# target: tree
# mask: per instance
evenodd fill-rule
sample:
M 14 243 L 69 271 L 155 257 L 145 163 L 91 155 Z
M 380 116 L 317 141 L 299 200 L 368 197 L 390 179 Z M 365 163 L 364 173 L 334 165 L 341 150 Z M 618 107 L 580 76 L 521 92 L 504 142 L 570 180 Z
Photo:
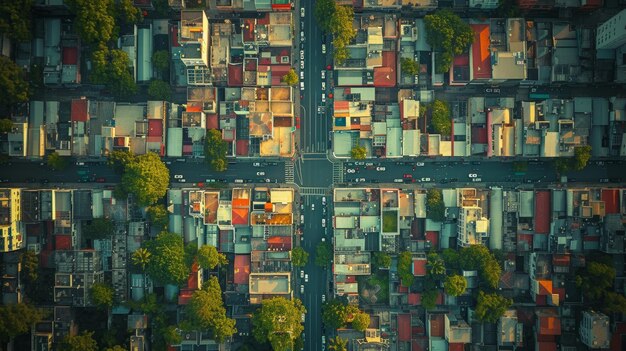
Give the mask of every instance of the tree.
M 166 50 L 161 50 L 153 52 L 152 61 L 154 66 L 157 70 L 162 72 L 167 70 L 169 69 L 170 61 L 170 55 L 168 51 Z
M 330 244 L 326 242 L 320 242 L 316 247 L 316 253 L 315 264 L 320 267 L 327 267 L 330 263 L 333 258 L 333 252 L 332 248 Z
M 12 120 L 7 118 L 2 118 L 4 119 L 0 119 L 0 134 L 6 134 L 10 132 L 12 130 L 13 126 L 13 122 Z
M 401 71 L 408 75 L 417 75 L 419 72 L 419 63 L 412 59 L 408 58 L 401 58 Z
M 113 235 L 115 228 L 114 223 L 110 219 L 104 218 L 95 218 L 88 224 L 83 224 L 82 230 L 82 234 L 88 239 L 104 239 L 109 237 Z
M 599 300 L 603 297 L 606 291 L 610 289 L 613 285 L 616 274 L 616 272 L 614 268 L 603 263 L 593 261 L 588 263 L 585 269 L 581 270 L 576 277 L 576 283 L 578 287 L 580 287 L 583 293 L 590 301 Z
M 364 312 L 359 312 L 355 314 L 352 320 L 352 328 L 358 331 L 364 331 L 366 330 L 370 323 L 370 315 Z
M 284 83 L 290 86 L 294 86 L 298 84 L 299 79 L 297 74 L 293 68 L 291 68 L 288 73 L 283 76 L 281 80 Z
M 570 159 L 564 158 L 563 157 L 555 159 L 554 164 L 555 168 L 558 173 L 563 173 L 568 172 L 571 168 L 571 164 Z
M 462 295 L 465 291 L 467 287 L 467 282 L 466 278 L 460 275 L 454 275 L 446 277 L 444 284 L 444 288 L 445 292 L 449 295 L 456 296 Z
M 436 253 L 433 252 L 427 255 L 427 268 L 429 276 L 433 277 L 437 279 L 446 274 L 446 269 L 445 264 L 442 258 Z
M 326 32 L 331 32 L 331 19 L 334 15 L 337 5 L 335 0 L 319 0 L 315 2 L 314 15 L 321 29 Z
M 297 247 L 292 250 L 291 254 L 291 258 L 292 264 L 296 267 L 303 267 L 308 263 L 309 255 L 302 247 Z
M 31 282 L 35 282 L 38 279 L 39 265 L 38 255 L 32 250 L 27 250 L 20 255 L 20 263 L 28 278 Z
M 109 308 L 113 306 L 113 296 L 114 292 L 112 287 L 106 284 L 102 283 L 95 283 L 91 289 L 91 296 L 93 303 L 97 306 L 104 308 Z
M 25 41 L 31 38 L 31 18 L 30 16 L 33 0 L 13 0 L 9 1 L 2 1 L 0 4 L 0 34 L 7 34 L 9 37 L 18 41 Z
M 203 245 L 198 249 L 197 256 L 198 264 L 205 269 L 214 269 L 218 265 L 223 265 L 228 263 L 228 261 L 223 253 L 219 253 L 215 247 L 211 245 Z
M 154 204 L 156 205 L 149 206 L 146 210 L 148 217 L 153 225 L 160 229 L 166 229 L 168 224 L 169 220 L 168 212 L 164 205 L 160 204 Z
M 602 311 L 607 314 L 616 313 L 622 314 L 626 313 L 626 298 L 621 294 L 616 293 L 611 291 L 606 293 L 603 300 L 602 307 Z
M 391 265 L 392 260 L 388 253 L 381 252 L 377 252 L 374 254 L 373 261 L 373 265 L 375 266 L 379 269 L 388 269 Z
M 435 308 L 438 295 L 438 291 L 435 289 L 430 289 L 425 291 L 422 295 L 421 304 L 425 309 L 429 310 Z
M 114 6 L 113 0 L 102 0 L 98 1 L 86 0 L 67 0 L 66 3 L 70 9 L 76 15 L 74 22 L 78 33 L 82 40 L 90 44 L 99 43 L 107 43 L 113 36 L 115 25 L 115 20 L 113 16 Z
M 23 303 L 14 304 L 0 305 L 0 332 L 0 340 L 2 343 L 6 343 L 18 336 L 30 332 L 32 325 L 42 320 L 45 316 L 43 311 L 29 304 Z
M 426 212 L 427 218 L 437 222 L 441 222 L 445 220 L 445 205 L 443 201 L 443 195 L 441 189 L 429 189 L 427 193 L 426 206 Z
M 162 80 L 154 79 L 150 81 L 148 88 L 148 95 L 151 99 L 161 101 L 161 100 L 165 101 L 169 101 L 171 96 L 171 89 L 168 83 L 167 83 Z
M 25 73 L 24 73 L 23 69 L 16 64 L 6 56 L 0 55 L 0 89 L 3 93 L 0 96 L 0 104 L 11 104 L 28 101 L 29 95 L 29 87 L 28 83 L 24 78 Z
M 105 351 L 126 351 L 126 347 L 125 349 L 124 347 L 119 345 L 114 345 L 116 346 L 106 348 Z
M 348 351 L 347 346 L 348 340 L 346 339 L 341 338 L 340 336 L 336 336 L 335 338 L 330 338 L 329 340 L 329 344 L 328 349 L 332 351 Z
M 69 164 L 68 158 L 63 156 L 60 156 L 56 151 L 54 152 L 53 152 L 47 156 L 47 163 L 50 168 L 54 170 L 64 170 Z
M 129 65 L 130 61 L 126 52 L 118 49 L 110 50 L 104 45 L 98 45 L 97 49 L 92 53 L 93 71 L 90 77 L 93 84 L 105 84 L 117 98 L 127 98 L 133 95 L 137 92 L 137 86 L 131 73 Z
M 136 266 L 140 267 L 142 271 L 145 270 L 146 267 L 150 261 L 151 255 L 151 253 L 145 248 L 138 248 L 132 255 L 132 261 Z
M 121 19 L 127 23 L 131 24 L 138 23 L 142 19 L 142 15 L 140 9 L 133 5 L 132 0 L 119 0 L 117 3 L 117 15 L 116 17 Z
M 322 306 L 322 319 L 324 324 L 334 329 L 345 327 L 347 318 L 347 314 L 346 305 L 337 299 L 332 299 L 325 302 Z
M 451 123 L 449 106 L 446 102 L 439 100 L 435 100 L 431 105 L 431 126 L 435 133 L 443 135 L 451 135 Z
M 189 267 L 185 265 L 184 258 L 184 246 L 182 237 L 173 233 L 163 232 L 158 235 L 156 239 L 146 242 L 145 247 L 150 254 L 150 259 L 146 266 L 147 273 L 156 281 L 163 284 L 179 284 L 183 282 L 187 279 L 189 271 Z
M 273 349 L 277 351 L 286 351 L 292 349 L 295 339 L 300 336 L 304 328 L 301 322 L 301 316 L 306 310 L 299 299 L 288 300 L 282 297 L 275 297 L 263 301 L 261 306 L 254 314 L 252 318 L 253 334 L 256 340 L 260 343 L 269 342 Z
M 182 337 L 175 326 L 165 326 L 165 327 L 161 329 L 161 333 L 160 333 L 163 337 L 164 341 L 168 344 L 173 345 L 180 344 L 182 341 Z
M 583 146 L 579 146 L 574 148 L 574 157 L 572 161 L 572 169 L 579 171 L 583 169 L 587 166 L 588 162 L 591 157 L 591 153 L 592 149 L 590 145 Z
M 227 167 L 226 156 L 228 149 L 228 144 L 222 139 L 222 133 L 216 129 L 212 129 L 207 132 L 205 147 L 205 153 L 206 161 L 210 163 L 214 170 L 220 172 L 225 171 Z
M 60 351 L 98 351 L 98 346 L 96 340 L 93 339 L 93 332 L 84 331 L 83 333 L 75 336 L 67 335 L 59 345 L 57 349 Z
M 122 177 L 122 186 L 128 193 L 133 194 L 140 205 L 149 205 L 156 202 L 165 195 L 168 187 L 170 178 L 169 171 L 158 155 L 152 152 L 136 157 L 138 161 L 128 164 Z
M 334 37 L 333 36 L 334 57 L 336 64 L 341 65 L 345 60 L 349 58 L 350 54 L 346 47 L 355 38 L 356 33 L 353 27 L 354 15 L 354 11 L 352 7 L 344 6 L 336 6 L 334 13 L 330 20 L 331 31 Z
M 108 154 L 107 159 L 107 165 L 112 168 L 118 173 L 123 173 L 127 166 L 131 163 L 136 162 L 136 158 L 134 154 L 130 151 L 124 150 L 114 150 Z
M 402 286 L 409 287 L 413 284 L 414 278 L 411 268 L 412 266 L 412 253 L 408 251 L 404 251 L 399 254 L 398 259 L 398 273 L 401 279 Z
M 433 50 L 437 52 L 436 56 L 437 60 L 436 73 L 446 73 L 450 68 L 453 56 L 466 52 L 474 40 L 474 34 L 470 26 L 450 10 L 440 10 L 425 16 L 424 20 L 426 25 L 427 42 L 432 46 Z
M 475 311 L 476 315 L 480 321 L 484 321 L 494 323 L 501 317 L 512 304 L 513 302 L 512 300 L 504 297 L 497 294 L 487 294 L 482 291 L 479 291 L 478 299 L 476 309 Z
M 477 270 L 482 284 L 492 289 L 497 288 L 501 275 L 501 269 L 500 264 L 496 259 L 492 252 L 490 252 L 488 248 L 482 245 L 474 245 L 462 248 L 456 256 L 449 250 L 444 250 L 444 258 L 448 266 L 457 270 Z M 455 259 L 451 260 L 452 256 Z
M 222 292 L 217 277 L 212 276 L 205 285 L 202 290 L 196 290 L 193 294 L 189 304 L 185 307 L 186 317 L 194 329 L 203 330 L 208 329 L 215 340 L 221 343 L 236 332 L 235 324 L 234 320 L 226 317 L 226 311 L 223 304 L 222 297 Z
M 356 160 L 361 160 L 365 159 L 367 155 L 367 151 L 365 147 L 361 146 L 354 146 L 351 151 L 351 157 Z

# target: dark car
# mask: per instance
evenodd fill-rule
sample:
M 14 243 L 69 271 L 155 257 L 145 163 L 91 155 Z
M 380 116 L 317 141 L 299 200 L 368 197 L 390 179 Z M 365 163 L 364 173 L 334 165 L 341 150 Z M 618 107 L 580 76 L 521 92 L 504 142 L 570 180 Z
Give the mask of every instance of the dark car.
M 105 183 L 106 181 L 107 180 L 103 177 L 98 177 L 100 178 L 96 178 L 96 182 L 99 183 Z

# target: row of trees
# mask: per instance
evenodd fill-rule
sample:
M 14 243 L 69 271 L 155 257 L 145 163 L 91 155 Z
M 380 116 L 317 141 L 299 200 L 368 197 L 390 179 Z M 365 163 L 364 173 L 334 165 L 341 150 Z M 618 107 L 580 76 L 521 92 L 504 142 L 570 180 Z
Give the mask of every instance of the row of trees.
M 228 165 L 226 158 L 226 156 L 228 149 L 228 144 L 223 140 L 222 135 L 220 131 L 216 129 L 210 129 L 207 133 L 206 137 L 205 146 L 205 159 L 211 166 L 213 170 L 221 172 L 226 170 Z
M 334 59 L 337 64 L 341 64 L 351 57 L 347 47 L 357 34 L 353 28 L 354 14 L 353 8 L 346 6 L 338 5 L 335 0 L 318 0 L 315 5 L 314 14 L 323 32 L 330 33 L 333 37 Z
M 579 171 L 584 169 L 587 165 L 592 155 L 592 148 L 590 145 L 578 146 L 574 148 L 574 158 L 559 158 L 555 160 L 555 166 L 556 170 L 560 173 L 564 173 L 570 171 Z
M 360 310 L 357 306 L 349 304 L 339 299 L 331 299 L 324 303 L 322 307 L 322 317 L 324 324 L 334 329 L 343 328 L 350 324 L 351 324 L 352 328 L 359 331 L 363 331 L 370 325 L 370 315 Z

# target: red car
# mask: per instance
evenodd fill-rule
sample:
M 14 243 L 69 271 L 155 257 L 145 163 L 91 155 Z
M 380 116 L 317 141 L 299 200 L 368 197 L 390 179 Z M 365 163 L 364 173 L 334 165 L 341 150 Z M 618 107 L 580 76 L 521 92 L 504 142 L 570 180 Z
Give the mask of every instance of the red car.
M 106 179 L 102 177 L 99 178 L 98 179 L 97 177 L 96 182 L 101 183 L 105 183 L 106 181 Z
M 413 176 L 410 174 L 405 174 L 402 176 L 406 179 L 412 179 Z

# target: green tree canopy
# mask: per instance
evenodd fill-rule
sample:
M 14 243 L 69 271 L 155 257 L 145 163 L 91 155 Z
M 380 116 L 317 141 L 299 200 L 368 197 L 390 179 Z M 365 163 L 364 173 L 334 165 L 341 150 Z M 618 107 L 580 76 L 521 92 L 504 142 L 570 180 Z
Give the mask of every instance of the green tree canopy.
M 112 168 L 118 173 L 123 173 L 127 165 L 131 164 L 137 160 L 135 155 L 131 151 L 121 150 L 114 150 L 108 154 L 107 159 L 107 165 Z
M 69 161 L 68 157 L 62 156 L 60 156 L 56 151 L 51 153 L 47 156 L 47 165 L 53 170 L 64 170 L 69 165 Z
M 163 337 L 164 341 L 168 344 L 173 344 L 171 345 L 180 344 L 182 341 L 182 337 L 175 326 L 164 326 L 166 327 L 162 328 L 160 333 Z
M 113 222 L 107 218 L 95 218 L 88 224 L 84 223 L 82 229 L 82 234 L 88 239 L 104 239 L 109 237 L 113 235 L 115 227 Z
M 479 291 L 478 299 L 475 313 L 479 320 L 494 323 L 501 317 L 512 304 L 513 302 L 512 300 L 504 297 L 497 294 L 487 294 L 482 291 Z
M 7 34 L 9 37 L 18 41 L 24 41 L 30 39 L 31 35 L 31 16 L 30 16 L 33 0 L 11 0 L 9 1 L 2 1 L 0 4 L 0 34 Z
M 133 1 L 131 0 L 118 0 L 116 10 L 116 18 L 118 18 L 129 24 L 138 23 L 142 18 L 141 12 L 138 7 L 134 6 Z
M 33 250 L 27 250 L 20 255 L 20 261 L 22 268 L 26 272 L 25 276 L 31 281 L 29 282 L 34 282 L 38 279 L 39 267 L 39 261 L 38 256 Z
M 352 328 L 358 331 L 365 331 L 369 325 L 370 323 L 370 315 L 367 313 L 363 312 L 359 312 L 354 314 L 352 321 Z
M 322 267 L 327 267 L 330 263 L 333 258 L 333 251 L 332 247 L 329 243 L 325 242 L 321 242 L 316 246 L 316 250 L 315 265 Z
M 445 291 L 448 295 L 457 296 L 462 295 L 465 291 L 467 287 L 467 282 L 466 278 L 460 275 L 451 275 L 447 277 L 444 283 L 444 287 Z
M 389 254 L 388 254 L 384 252 L 377 252 L 374 254 L 373 261 L 373 265 L 377 267 L 379 269 L 388 269 L 391 265 L 392 260 Z
M 0 134 L 4 134 L 9 133 L 12 129 L 13 125 L 13 121 L 11 119 L 7 118 L 4 118 L 0 119 Z
M 438 295 L 438 290 L 436 289 L 431 289 L 424 291 L 422 294 L 421 304 L 425 309 L 429 310 L 435 308 Z
M 57 350 L 62 351 L 98 351 L 98 346 L 96 341 L 93 337 L 93 332 L 84 331 L 84 332 L 78 335 L 74 336 L 67 335 L 63 340 L 58 346 Z
M 302 247 L 297 247 L 292 250 L 291 254 L 291 258 L 292 264 L 296 267 L 302 267 L 306 265 L 308 263 L 309 255 Z
M 0 305 L 0 342 L 6 343 L 18 336 L 30 332 L 32 324 L 36 323 L 42 320 L 45 316 L 43 311 L 29 304 L 23 303 L 14 304 Z
M 114 0 L 102 0 L 98 1 L 86 0 L 66 0 L 66 3 L 69 7 L 71 11 L 75 13 L 76 17 L 74 21 L 78 33 L 82 40 L 90 44 L 99 43 L 106 43 L 112 39 L 116 24 L 113 16 L 114 12 Z
M 411 252 L 407 251 L 402 251 L 398 256 L 398 273 L 401 279 L 402 285 L 409 287 L 413 284 L 414 278 L 412 271 L 412 256 Z
M 438 280 L 445 275 L 446 271 L 445 263 L 441 257 L 436 252 L 430 252 L 427 257 L 427 267 L 428 275 Z
M 365 147 L 361 146 L 354 146 L 351 151 L 351 157 L 356 160 L 361 160 L 365 159 L 367 155 L 367 151 Z
M 0 90 L 3 92 L 0 95 L 0 104 L 11 104 L 28 101 L 30 92 L 29 91 L 29 85 L 25 78 L 25 71 L 6 56 L 0 55 Z
M 571 164 L 570 159 L 562 157 L 555 159 L 554 164 L 555 168 L 558 173 L 563 173 L 568 172 L 571 168 Z
M 122 186 L 127 192 L 133 194 L 140 205 L 149 205 L 156 202 L 165 195 L 168 187 L 170 178 L 169 171 L 158 155 L 152 152 L 148 153 L 137 157 L 137 161 L 127 165 L 125 172 L 122 177 Z
M 332 299 L 326 301 L 322 306 L 322 319 L 324 324 L 334 329 L 345 327 L 347 318 L 347 305 L 337 299 Z
M 449 107 L 447 103 L 441 100 L 436 100 L 430 105 L 431 113 L 431 126 L 435 133 L 447 136 L 451 134 L 451 130 L 452 124 L 450 117 L 450 112 Z
M 109 347 L 104 350 L 106 351 L 127 351 L 127 349 L 122 346 L 118 345 L 114 345 L 113 347 Z
M 156 205 L 149 206 L 146 210 L 149 219 L 153 225 L 160 229 L 166 229 L 169 221 L 168 211 L 163 204 L 154 204 Z
M 314 15 L 322 30 L 333 35 L 334 60 L 338 64 L 342 64 L 345 60 L 349 58 L 349 52 L 346 47 L 357 34 L 353 28 L 354 14 L 353 8 L 346 6 L 340 6 L 333 0 L 320 0 L 315 2 Z
M 299 337 L 304 329 L 301 323 L 301 316 L 306 310 L 299 299 L 288 300 L 282 297 L 275 297 L 263 301 L 261 306 L 254 314 L 252 320 L 253 330 L 253 334 L 256 340 L 260 343 L 269 342 L 274 351 L 286 351 L 292 349 L 295 339 Z
M 153 52 L 152 61 L 154 66 L 157 70 L 162 72 L 167 70 L 169 69 L 170 61 L 170 55 L 168 51 L 166 50 L 161 50 Z
M 445 205 L 443 201 L 443 195 L 441 189 L 433 189 L 428 190 L 427 194 L 426 207 L 426 212 L 427 218 L 437 222 L 441 222 L 445 220 Z
M 576 282 L 586 297 L 591 300 L 598 300 L 602 298 L 606 292 L 612 287 L 615 279 L 616 273 L 614 268 L 603 263 L 593 261 L 588 263 L 586 267 L 580 271 L 576 277 Z
M 424 17 L 426 26 L 427 42 L 432 46 L 433 50 L 437 52 L 436 57 L 436 73 L 446 73 L 450 68 L 453 56 L 462 54 L 467 51 L 474 40 L 474 34 L 469 24 L 465 22 L 457 15 L 451 11 L 447 10 L 439 10 Z
M 412 59 L 408 58 L 401 58 L 401 71 L 408 75 L 417 75 L 419 72 L 419 63 Z
M 104 308 L 109 308 L 113 306 L 113 296 L 114 292 L 112 287 L 106 284 L 102 283 L 95 283 L 91 289 L 91 296 L 93 303 L 97 306 Z
M 328 349 L 332 351 L 348 351 L 347 347 L 348 341 L 347 339 L 344 339 L 339 336 L 334 337 L 336 338 L 330 338 L 329 340 L 329 344 Z
M 171 97 L 171 89 L 168 83 L 162 80 L 154 79 L 150 81 L 148 88 L 148 95 L 150 99 L 161 101 L 161 100 L 165 101 L 169 101 Z
M 182 237 L 173 233 L 163 232 L 158 235 L 156 239 L 145 242 L 145 247 L 150 254 L 150 259 L 146 266 L 147 273 L 156 281 L 163 284 L 179 284 L 183 282 L 188 278 L 189 268 L 184 261 L 184 246 Z
M 481 283 L 487 288 L 494 289 L 498 287 L 502 269 L 499 262 L 494 255 L 488 248 L 482 245 L 471 245 L 473 246 L 464 247 L 457 252 L 449 249 L 444 250 L 443 255 L 446 266 L 458 272 L 461 270 L 474 270 L 478 271 Z
M 623 295 L 612 291 L 608 291 L 604 296 L 601 309 L 604 313 L 608 314 L 617 313 L 622 314 L 626 313 L 626 297 Z
M 211 332 L 216 341 L 222 342 L 232 335 L 237 331 L 235 327 L 235 321 L 227 317 L 222 298 L 222 291 L 216 276 L 212 276 L 204 286 L 202 290 L 196 290 L 193 294 L 191 300 L 185 309 L 186 313 L 186 317 L 194 329 L 202 330 L 207 329 Z
M 583 169 L 587 166 L 589 159 L 590 161 L 592 148 L 589 144 L 584 146 L 579 146 L 574 148 L 574 157 L 572 160 L 572 168 L 578 171 Z
M 141 268 L 142 272 L 146 267 L 150 261 L 151 255 L 151 253 L 145 248 L 140 248 L 133 252 L 133 253 L 131 257 L 133 264 Z
M 103 84 L 107 86 L 115 96 L 121 99 L 134 95 L 137 91 L 137 86 L 131 73 L 129 65 L 130 61 L 125 51 L 116 49 L 110 50 L 104 45 L 99 45 L 97 49 L 92 53 L 93 69 L 90 79 L 95 84 Z
M 223 140 L 222 133 L 216 129 L 212 129 L 207 132 L 206 138 L 205 149 L 205 153 L 206 161 L 209 162 L 214 170 L 220 172 L 225 171 L 227 167 L 226 154 L 228 150 L 228 146 L 227 142 Z
M 325 32 L 332 32 L 331 23 L 331 19 L 334 15 L 337 5 L 335 0 L 316 0 L 314 10 L 314 15 L 321 29 Z
M 228 263 L 226 256 L 222 253 L 218 252 L 214 246 L 210 245 L 203 245 L 198 249 L 197 256 L 198 264 L 205 269 L 214 269 L 218 265 L 223 265 Z
M 291 86 L 294 86 L 298 84 L 299 79 L 297 74 L 293 68 L 291 68 L 288 72 L 288 73 L 283 76 L 281 80 L 284 83 Z

